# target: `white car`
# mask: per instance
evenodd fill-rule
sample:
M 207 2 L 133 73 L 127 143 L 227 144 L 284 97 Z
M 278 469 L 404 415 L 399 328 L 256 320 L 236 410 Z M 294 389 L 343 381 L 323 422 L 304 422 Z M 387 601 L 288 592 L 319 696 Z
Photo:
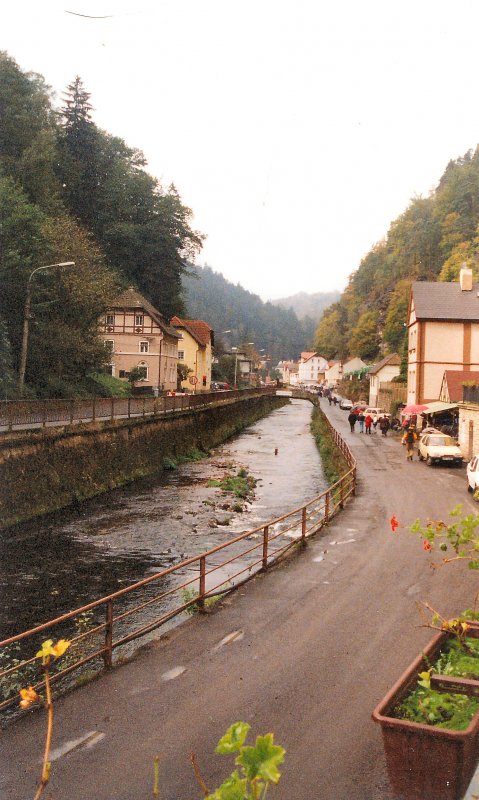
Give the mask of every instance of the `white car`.
M 390 414 L 383 409 L 379 407 L 367 407 L 363 412 L 365 417 L 369 415 L 373 418 L 374 421 L 382 417 L 390 418 Z
M 353 405 L 352 401 L 346 398 L 341 398 L 339 405 L 340 409 L 345 410 L 351 410 L 353 406 Z
M 419 438 L 418 453 L 419 460 L 426 460 L 426 463 L 430 466 L 435 463 L 450 463 L 458 466 L 462 465 L 462 453 L 455 440 L 446 434 L 433 432 Z
M 479 456 L 475 455 L 467 465 L 466 469 L 467 473 L 468 491 L 474 492 L 475 490 L 479 488 Z

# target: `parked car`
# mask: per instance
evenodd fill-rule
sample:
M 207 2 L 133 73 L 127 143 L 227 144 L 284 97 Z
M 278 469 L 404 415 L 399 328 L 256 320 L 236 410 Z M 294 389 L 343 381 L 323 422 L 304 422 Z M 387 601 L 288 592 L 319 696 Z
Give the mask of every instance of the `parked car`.
M 230 388 L 228 383 L 224 382 L 212 382 L 211 385 L 211 391 L 226 391 Z
M 419 439 L 431 433 L 442 434 L 443 432 L 439 430 L 440 429 L 433 427 L 429 426 L 418 432 Z
M 383 409 L 379 407 L 366 407 L 363 413 L 367 416 L 369 415 L 375 420 L 379 419 L 379 417 L 385 417 L 390 418 L 390 414 Z
M 466 471 L 467 475 L 468 491 L 474 492 L 475 490 L 479 488 L 479 456 L 475 455 L 467 465 Z
M 418 452 L 419 460 L 425 460 L 428 465 L 436 463 L 453 463 L 457 466 L 462 465 L 462 454 L 455 440 L 451 437 L 445 434 L 433 432 L 421 437 L 419 440 Z
M 346 398 L 341 398 L 339 406 L 341 410 L 351 410 L 353 406 L 353 405 L 352 401 Z

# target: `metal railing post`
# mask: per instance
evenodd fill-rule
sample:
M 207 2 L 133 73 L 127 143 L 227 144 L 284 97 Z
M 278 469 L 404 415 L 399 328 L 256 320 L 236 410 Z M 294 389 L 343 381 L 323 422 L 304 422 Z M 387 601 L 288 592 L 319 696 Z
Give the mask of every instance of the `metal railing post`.
M 129 396 L 128 401 L 128 419 L 132 418 L 131 417 L 131 399 Z
M 305 505 L 302 509 L 302 517 L 301 536 L 302 544 L 306 543 L 307 518 L 307 509 Z
M 110 669 L 112 665 L 113 625 L 113 601 L 109 600 L 106 605 L 105 647 L 103 655 L 104 667 L 106 669 Z
M 13 427 L 13 407 L 11 401 L 6 401 L 7 418 L 8 432 L 12 431 Z
M 352 478 L 352 493 L 354 497 L 356 494 L 356 466 L 353 467 Z
M 330 507 L 330 493 L 329 489 L 328 489 L 325 496 L 325 502 L 324 519 L 325 523 L 329 523 Z
M 263 543 L 262 566 L 263 569 L 267 569 L 268 563 L 268 545 L 269 527 L 270 526 L 266 525 L 263 530 Z
M 47 415 L 47 401 L 45 400 L 42 405 L 42 427 L 46 427 Z
M 70 403 L 70 424 L 73 425 L 74 420 L 75 400 L 72 396 Z
M 344 480 L 343 476 L 340 480 L 339 491 L 339 508 L 343 509 L 344 507 L 344 488 L 343 483 L 344 485 Z
M 92 404 L 92 422 L 95 423 L 96 421 L 96 399 L 97 398 L 93 397 Z
M 112 396 L 111 401 L 111 406 L 110 417 L 112 423 L 114 420 L 114 399 Z
M 201 555 L 200 560 L 200 568 L 199 591 L 199 597 L 197 602 L 200 612 L 204 612 L 205 608 L 206 577 L 206 557 Z

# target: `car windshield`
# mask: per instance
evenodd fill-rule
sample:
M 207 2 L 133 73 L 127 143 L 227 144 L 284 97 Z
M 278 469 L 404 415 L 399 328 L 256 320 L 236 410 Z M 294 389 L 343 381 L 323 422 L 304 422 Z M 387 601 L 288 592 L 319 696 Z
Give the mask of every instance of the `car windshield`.
M 454 440 L 448 436 L 430 436 L 428 441 L 428 445 L 435 446 L 454 446 L 455 444 Z

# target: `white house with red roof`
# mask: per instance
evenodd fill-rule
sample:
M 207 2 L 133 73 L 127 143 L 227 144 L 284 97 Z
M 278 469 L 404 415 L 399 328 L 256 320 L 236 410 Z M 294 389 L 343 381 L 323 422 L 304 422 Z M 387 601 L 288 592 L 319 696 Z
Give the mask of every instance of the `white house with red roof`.
M 314 385 L 323 383 L 325 378 L 325 372 L 328 368 L 328 361 L 318 353 L 303 352 L 301 356 L 298 369 L 298 383 L 306 385 Z

